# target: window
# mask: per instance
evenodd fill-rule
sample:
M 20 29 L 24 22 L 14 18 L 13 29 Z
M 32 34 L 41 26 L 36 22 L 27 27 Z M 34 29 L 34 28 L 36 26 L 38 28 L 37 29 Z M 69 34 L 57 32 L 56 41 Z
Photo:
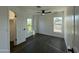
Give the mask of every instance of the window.
M 62 30 L 62 17 L 54 17 L 54 32 L 60 32 L 61 34 Z
M 27 30 L 28 32 L 32 32 L 32 20 L 33 19 L 29 18 L 27 20 Z

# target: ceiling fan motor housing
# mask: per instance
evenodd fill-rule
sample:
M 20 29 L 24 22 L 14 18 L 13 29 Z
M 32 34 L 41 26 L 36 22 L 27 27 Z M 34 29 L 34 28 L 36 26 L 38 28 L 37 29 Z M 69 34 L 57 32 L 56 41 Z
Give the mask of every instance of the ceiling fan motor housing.
M 45 13 L 45 10 L 42 10 L 42 13 Z

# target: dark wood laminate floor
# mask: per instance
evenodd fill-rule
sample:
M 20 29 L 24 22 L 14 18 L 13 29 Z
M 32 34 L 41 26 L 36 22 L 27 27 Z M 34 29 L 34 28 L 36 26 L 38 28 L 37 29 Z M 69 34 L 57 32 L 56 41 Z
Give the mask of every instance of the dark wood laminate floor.
M 28 38 L 25 42 L 13 48 L 11 52 L 16 53 L 66 53 L 67 49 L 66 48 L 65 42 L 63 38 L 60 38 L 51 36 L 39 34 L 34 35 L 36 36 L 32 36 Z

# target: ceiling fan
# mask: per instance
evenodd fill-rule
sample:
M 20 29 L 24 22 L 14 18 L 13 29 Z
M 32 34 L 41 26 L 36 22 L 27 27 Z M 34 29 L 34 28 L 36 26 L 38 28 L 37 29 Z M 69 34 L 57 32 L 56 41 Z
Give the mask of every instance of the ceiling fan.
M 39 12 L 36 13 L 41 13 L 41 15 L 45 15 L 49 13 L 53 13 L 50 11 L 42 10 Z

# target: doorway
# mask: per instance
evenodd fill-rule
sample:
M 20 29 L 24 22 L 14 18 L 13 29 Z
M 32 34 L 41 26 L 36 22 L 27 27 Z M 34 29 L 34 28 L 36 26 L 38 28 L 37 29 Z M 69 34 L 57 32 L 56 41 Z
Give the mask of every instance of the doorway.
M 13 48 L 16 44 L 16 15 L 14 11 L 10 10 L 9 11 L 9 19 L 10 31 L 10 50 L 11 52 Z

